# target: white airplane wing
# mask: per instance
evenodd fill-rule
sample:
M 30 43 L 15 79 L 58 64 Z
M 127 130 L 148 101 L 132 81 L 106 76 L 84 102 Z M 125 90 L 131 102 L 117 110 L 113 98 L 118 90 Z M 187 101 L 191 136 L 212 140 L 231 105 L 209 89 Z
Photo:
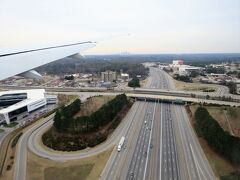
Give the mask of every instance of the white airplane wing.
M 80 42 L 72 44 L 68 44 L 56 46 L 47 47 L 36 49 L 32 49 L 23 51 L 6 53 L 4 54 L 0 54 L 0 80 L 2 80 L 15 75 L 21 74 L 37 76 L 37 72 L 31 71 L 31 70 L 35 68 L 62 58 L 70 56 L 78 53 L 82 51 L 90 48 L 96 46 L 96 42 L 88 41 L 84 42 Z

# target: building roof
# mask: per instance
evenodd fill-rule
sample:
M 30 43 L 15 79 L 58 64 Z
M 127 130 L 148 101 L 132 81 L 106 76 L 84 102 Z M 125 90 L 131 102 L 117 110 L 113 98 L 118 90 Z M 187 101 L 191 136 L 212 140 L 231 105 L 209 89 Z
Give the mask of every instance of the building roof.
M 34 101 L 39 100 L 45 98 L 45 89 L 33 89 L 29 90 L 20 90 L 6 91 L 2 91 L 0 92 L 0 96 L 4 95 L 11 94 L 26 93 L 28 98 L 21 101 L 6 108 L 0 110 L 0 114 L 3 114 L 8 113 L 15 110 L 28 105 L 31 103 L 36 102 Z
M 121 73 L 121 76 L 129 76 L 129 74 L 125 73 Z

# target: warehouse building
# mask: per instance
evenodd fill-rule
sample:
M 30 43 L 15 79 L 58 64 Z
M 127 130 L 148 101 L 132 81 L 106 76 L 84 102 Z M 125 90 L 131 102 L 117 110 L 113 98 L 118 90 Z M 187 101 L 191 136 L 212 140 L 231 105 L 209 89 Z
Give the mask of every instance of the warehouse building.
M 57 101 L 57 96 L 53 97 L 54 96 L 49 96 L 50 99 L 48 101 L 48 97 L 45 93 L 45 89 L 33 89 L 31 90 L 22 90 L 6 91 L 0 92 L 0 123 L 5 123 L 9 124 L 14 121 L 18 120 L 21 114 L 28 113 L 32 112 L 43 107 L 48 103 L 46 102 L 56 103 Z

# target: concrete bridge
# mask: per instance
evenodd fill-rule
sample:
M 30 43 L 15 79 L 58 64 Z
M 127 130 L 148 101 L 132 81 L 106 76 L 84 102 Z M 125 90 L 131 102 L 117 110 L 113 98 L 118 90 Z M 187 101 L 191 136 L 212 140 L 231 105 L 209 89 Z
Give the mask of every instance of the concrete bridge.
M 206 99 L 189 97 L 179 97 L 167 95 L 162 95 L 146 94 L 142 94 L 126 93 L 127 96 L 135 99 L 136 100 L 152 101 L 167 102 L 179 104 L 195 103 L 206 104 L 223 105 L 232 106 L 236 106 L 236 107 L 240 106 L 240 103 L 236 102 L 225 101 L 215 100 Z
M 48 92 L 54 93 L 71 94 L 82 94 L 105 95 L 114 95 L 124 93 L 128 96 L 137 100 L 147 100 L 145 101 L 156 100 L 165 102 L 182 103 L 199 103 L 214 104 L 221 105 L 236 106 L 240 106 L 240 97 L 239 95 L 235 95 L 227 94 L 223 96 L 216 95 L 212 93 L 195 92 L 191 92 L 175 90 L 164 90 L 158 89 L 140 88 L 124 90 L 118 91 L 120 90 L 108 90 L 105 88 L 75 88 L 67 87 L 69 88 L 40 87 L 36 86 L 32 87 L 21 86 L 23 87 L 7 86 L 2 87 L 2 88 L 7 89 L 32 89 L 43 88 Z

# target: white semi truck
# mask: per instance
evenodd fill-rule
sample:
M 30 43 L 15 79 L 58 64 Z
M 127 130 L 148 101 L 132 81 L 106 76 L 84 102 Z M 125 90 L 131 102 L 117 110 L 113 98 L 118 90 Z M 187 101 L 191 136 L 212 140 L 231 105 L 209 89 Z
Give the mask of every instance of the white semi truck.
M 120 152 L 124 143 L 125 139 L 124 135 L 123 138 L 122 136 L 118 145 L 118 149 L 117 147 L 118 152 Z

